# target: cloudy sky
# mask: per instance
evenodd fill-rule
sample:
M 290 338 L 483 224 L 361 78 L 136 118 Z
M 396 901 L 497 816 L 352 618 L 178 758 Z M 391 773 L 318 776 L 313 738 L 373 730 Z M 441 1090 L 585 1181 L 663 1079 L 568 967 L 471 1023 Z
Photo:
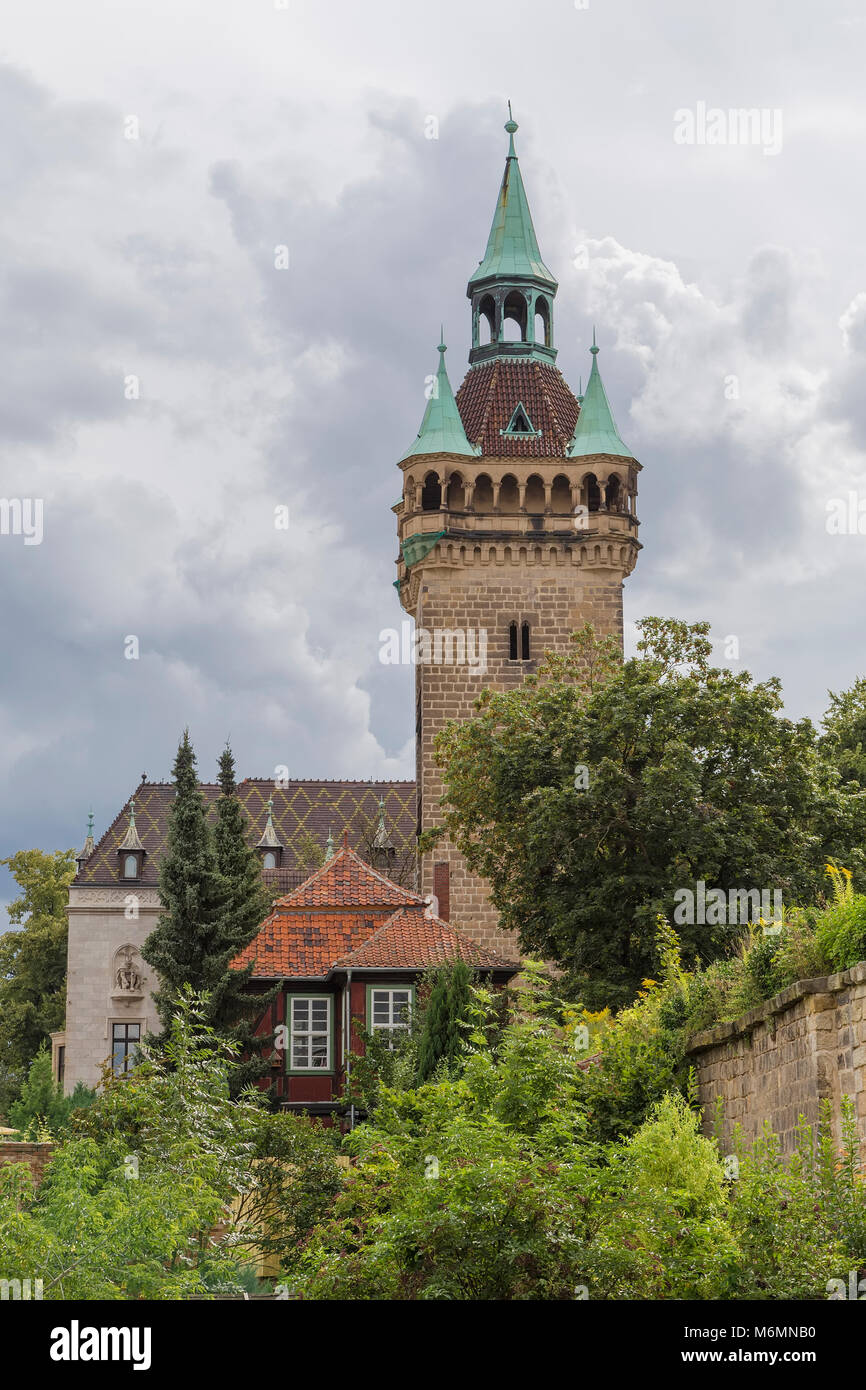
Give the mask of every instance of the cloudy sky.
M 517 146 L 543 255 L 560 280 L 556 319 L 560 366 L 575 389 L 597 323 L 603 373 L 622 433 L 644 465 L 638 507 L 644 551 L 625 591 L 627 625 L 647 613 L 711 620 L 715 638 L 738 637 L 741 667 L 782 678 L 790 715 L 820 718 L 827 696 L 865 671 L 864 534 L 827 534 L 827 502 L 866 494 L 866 264 L 863 245 L 866 16 L 857 1 L 750 0 L 709 7 L 686 0 L 440 0 L 428 7 L 389 0 L 6 0 L 0 53 L 0 498 L 43 499 L 43 542 L 1 534 L 0 852 L 80 845 L 90 804 L 100 833 L 140 777 L 167 778 L 180 729 L 189 724 L 205 777 L 230 736 L 242 775 L 341 777 L 413 776 L 411 669 L 380 665 L 378 632 L 402 619 L 394 590 L 396 462 L 418 428 L 441 319 L 455 388 L 464 373 L 470 324 L 465 282 L 482 256 L 504 162 L 507 98 L 520 125 Z M 764 131 L 722 142 L 714 111 L 760 110 Z M 274 526 L 278 506 L 289 507 L 289 529 Z

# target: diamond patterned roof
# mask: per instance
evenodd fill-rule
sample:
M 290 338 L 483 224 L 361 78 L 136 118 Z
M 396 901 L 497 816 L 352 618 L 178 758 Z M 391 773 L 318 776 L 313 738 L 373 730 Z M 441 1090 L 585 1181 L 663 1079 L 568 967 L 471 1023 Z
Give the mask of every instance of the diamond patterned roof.
M 336 837 L 347 827 L 351 846 L 363 848 L 363 826 L 377 823 L 379 798 L 384 798 L 386 821 L 395 841 L 412 841 L 416 830 L 415 782 L 406 781 L 384 782 L 295 780 L 280 788 L 271 779 L 247 779 L 238 784 L 238 795 L 248 818 L 247 839 L 252 848 L 260 841 L 267 821 L 267 800 L 273 796 L 273 825 L 284 848 L 281 868 L 264 877 L 281 887 L 293 885 L 303 867 L 297 860 L 298 841 L 307 832 L 324 848 L 330 828 Z M 169 813 L 174 797 L 174 784 L 143 782 L 134 793 L 137 831 L 146 852 L 140 881 L 144 884 L 157 884 L 159 861 L 165 849 Z M 117 850 L 128 826 L 130 801 L 125 803 L 74 880 L 75 885 L 115 884 L 120 880 Z M 219 794 L 218 784 L 200 785 L 212 821 L 215 817 L 214 804 Z

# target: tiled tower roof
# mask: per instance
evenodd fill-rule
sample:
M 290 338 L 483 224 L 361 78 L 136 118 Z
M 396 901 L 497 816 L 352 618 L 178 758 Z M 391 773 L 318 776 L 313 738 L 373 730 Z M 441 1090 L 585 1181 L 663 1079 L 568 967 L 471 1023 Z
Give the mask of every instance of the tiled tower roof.
M 565 457 L 579 414 L 578 403 L 561 373 L 554 365 L 527 358 L 496 358 L 471 367 L 458 391 L 456 399 L 466 434 L 471 443 L 481 446 L 483 456 L 541 457 Z M 519 403 L 523 405 L 535 433 L 530 436 L 505 432 Z

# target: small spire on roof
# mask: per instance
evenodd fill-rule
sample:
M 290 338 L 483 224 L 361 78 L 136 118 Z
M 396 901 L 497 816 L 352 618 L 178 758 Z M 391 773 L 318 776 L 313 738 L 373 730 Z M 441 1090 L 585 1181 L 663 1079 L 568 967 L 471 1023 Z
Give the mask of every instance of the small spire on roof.
M 394 848 L 387 830 L 385 823 L 385 805 L 384 798 L 380 798 L 378 803 L 379 811 L 379 817 L 378 826 L 372 844 L 373 850 L 386 851 L 390 851 Z
M 334 854 L 334 843 L 331 829 L 329 826 L 329 833 L 326 845 L 326 854 L 325 858 L 326 862 L 332 858 Z
M 88 859 L 93 852 L 95 847 L 93 832 L 94 815 L 91 807 L 89 812 L 86 838 L 82 849 L 77 858 L 79 865 Z
M 273 806 L 273 797 L 271 796 L 267 803 L 267 822 L 261 838 L 258 844 L 257 848 L 269 848 L 282 849 L 283 847 L 276 834 L 273 824 L 272 816 Z
M 136 828 L 135 817 L 135 800 L 133 796 L 130 801 L 129 822 L 125 836 L 118 846 L 118 850 L 133 851 L 142 851 L 144 847 L 141 842 Z
M 348 829 L 344 827 L 343 836 L 343 848 L 348 848 Z

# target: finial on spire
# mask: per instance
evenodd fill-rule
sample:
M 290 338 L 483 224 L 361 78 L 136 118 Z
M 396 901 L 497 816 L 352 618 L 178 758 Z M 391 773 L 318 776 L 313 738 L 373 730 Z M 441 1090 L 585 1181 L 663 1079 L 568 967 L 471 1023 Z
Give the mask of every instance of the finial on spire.
M 266 825 L 257 847 L 261 849 L 282 849 L 283 847 L 277 836 L 273 823 L 273 797 L 272 793 L 266 805 L 267 813 Z
M 90 808 L 88 817 L 87 839 L 93 839 L 94 814 L 92 808 Z
M 348 829 L 344 827 L 343 836 L 343 849 L 348 848 Z
M 509 145 L 508 158 L 516 158 L 516 154 L 514 146 L 514 134 L 519 128 L 518 124 L 513 119 L 510 99 L 508 105 L 509 118 L 504 128 L 509 135 Z
M 591 349 L 590 347 L 590 352 L 595 355 L 599 352 L 599 349 L 596 342 L 596 329 L 594 324 L 593 327 L 593 339 Z
M 326 862 L 332 858 L 334 854 L 334 843 L 331 829 L 329 826 L 329 833 L 326 845 Z
M 438 351 L 442 354 L 444 354 L 446 350 L 446 345 L 444 339 L 444 324 L 440 324 L 440 342 L 438 346 Z M 444 355 L 442 360 L 444 363 Z

